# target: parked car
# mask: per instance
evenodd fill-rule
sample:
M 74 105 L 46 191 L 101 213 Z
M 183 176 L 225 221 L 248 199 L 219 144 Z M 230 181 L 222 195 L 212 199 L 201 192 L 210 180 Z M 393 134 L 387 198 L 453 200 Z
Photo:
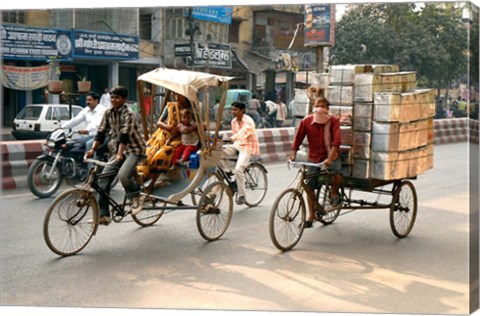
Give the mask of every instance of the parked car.
M 69 105 L 65 104 L 30 104 L 23 108 L 17 115 L 13 122 L 12 134 L 17 140 L 36 139 L 45 139 L 49 133 L 60 127 L 62 123 L 70 120 Z M 79 114 L 83 107 L 76 105 L 72 105 L 72 118 Z M 83 123 L 75 128 L 79 130 L 84 128 Z

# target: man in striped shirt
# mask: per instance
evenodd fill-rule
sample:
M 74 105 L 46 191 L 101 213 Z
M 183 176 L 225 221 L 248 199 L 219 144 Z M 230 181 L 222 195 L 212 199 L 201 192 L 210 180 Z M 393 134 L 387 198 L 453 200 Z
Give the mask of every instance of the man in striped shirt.
M 104 142 L 107 135 L 111 133 L 112 148 L 116 149 L 116 160 L 114 165 L 103 170 L 104 173 L 114 170 L 118 170 L 118 177 L 122 184 L 125 190 L 127 198 L 131 200 L 131 212 L 134 216 L 142 210 L 145 197 L 140 195 L 140 185 L 135 182 L 134 177 L 137 165 L 145 156 L 145 150 L 146 144 L 144 139 L 139 130 L 135 115 L 128 107 L 126 103 L 128 95 L 128 91 L 125 87 L 119 86 L 111 90 L 111 102 L 112 106 L 106 110 L 98 130 L 92 149 L 86 153 L 87 158 L 92 157 L 96 149 Z M 99 224 L 108 225 L 111 221 L 108 200 L 100 196 L 99 200 L 100 212 Z M 113 177 L 100 179 L 99 185 L 109 194 Z
M 238 190 L 237 197 L 237 204 L 241 205 L 245 203 L 245 170 L 249 163 L 251 157 L 260 153 L 258 139 L 256 134 L 255 123 L 251 117 L 245 114 L 246 104 L 241 102 L 232 102 L 232 116 L 234 117 L 231 123 L 233 135 L 231 137 L 233 144 L 224 146 L 223 149 L 224 154 L 228 156 L 235 156 L 238 151 L 238 157 L 234 172 Z

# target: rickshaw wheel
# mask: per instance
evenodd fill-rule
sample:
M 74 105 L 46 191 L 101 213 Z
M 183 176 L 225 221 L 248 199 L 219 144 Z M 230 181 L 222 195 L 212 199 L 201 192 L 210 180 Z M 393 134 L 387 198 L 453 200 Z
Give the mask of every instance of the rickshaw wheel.
M 203 192 L 198 205 L 196 219 L 197 227 L 201 236 L 207 241 L 211 241 L 219 239 L 224 234 L 228 227 L 233 213 L 233 202 L 232 193 L 229 187 L 223 182 L 217 181 L 208 185 Z
M 134 222 L 143 227 L 147 227 L 152 225 L 156 223 L 160 219 L 164 213 L 164 209 L 156 209 L 157 205 L 156 199 L 147 195 L 145 199 L 144 205 L 144 209 L 139 213 L 135 215 L 132 214 L 132 219 L 133 217 Z M 164 207 L 166 204 L 164 202 Z
M 272 242 L 279 250 L 286 251 L 292 249 L 299 241 L 303 233 L 306 214 L 305 202 L 300 192 L 293 188 L 289 188 L 281 193 L 276 200 L 271 210 L 269 222 L 269 231 Z
M 90 192 L 75 188 L 64 192 L 55 199 L 49 208 L 44 219 L 43 232 L 45 241 L 50 249 L 55 253 L 62 256 L 69 256 L 77 253 L 83 249 L 90 241 L 97 229 L 99 213 L 98 204 L 94 197 Z
M 207 186 L 214 182 L 218 181 L 222 182 L 222 178 L 221 175 L 216 172 L 214 172 L 207 175 L 206 178 L 203 183 L 200 184 L 191 194 L 192 205 L 197 205 L 198 199 L 197 201 L 197 196 L 201 196 L 205 190 Z
M 406 237 L 412 229 L 417 215 L 417 196 L 416 191 L 413 185 L 410 181 L 402 181 L 395 190 L 392 201 L 390 211 L 390 225 L 394 235 L 400 238 Z

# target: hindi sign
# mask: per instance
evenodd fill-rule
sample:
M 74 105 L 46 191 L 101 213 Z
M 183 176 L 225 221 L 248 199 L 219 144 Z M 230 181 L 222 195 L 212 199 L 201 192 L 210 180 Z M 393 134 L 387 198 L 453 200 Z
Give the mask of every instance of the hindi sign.
M 62 61 L 69 61 L 73 60 L 72 51 L 72 33 L 70 30 L 58 29 L 51 29 L 10 25 L 0 25 L 0 30 L 1 54 L 3 59 L 38 60 L 44 61 L 54 59 Z
M 213 68 L 228 69 L 232 69 L 232 59 L 231 46 L 226 44 L 217 44 L 215 43 L 203 44 L 195 43 L 195 50 L 194 67 L 207 67 Z M 174 47 L 176 57 L 187 57 L 187 64 L 191 65 L 191 53 L 190 44 L 176 44 Z
M 50 69 L 49 65 L 37 67 L 20 67 L 3 65 L 2 68 L 1 79 L 3 86 L 10 89 L 21 90 L 33 90 L 38 89 L 44 87 L 48 85 L 48 77 Z
M 80 30 L 74 30 L 74 57 L 97 58 L 114 59 L 131 60 L 135 60 L 139 58 L 139 36 L 122 35 L 110 33 L 103 33 Z
M 192 17 L 196 19 L 201 20 L 209 21 L 218 23 L 231 24 L 232 18 L 232 7 L 212 6 L 207 6 L 205 7 L 196 7 L 192 9 Z
M 335 4 L 319 4 L 317 5 L 305 5 L 305 27 L 304 46 L 334 46 L 335 11 Z

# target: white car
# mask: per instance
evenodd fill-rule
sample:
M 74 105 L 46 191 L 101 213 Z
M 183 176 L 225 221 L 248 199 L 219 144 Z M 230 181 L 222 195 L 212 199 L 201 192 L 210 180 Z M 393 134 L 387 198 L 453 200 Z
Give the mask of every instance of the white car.
M 59 128 L 62 124 L 70 119 L 69 105 L 65 104 L 31 104 L 24 107 L 17 115 L 13 122 L 12 134 L 17 140 L 36 139 L 45 139 L 49 133 Z M 72 118 L 79 114 L 83 107 L 76 105 L 72 105 Z M 83 129 L 85 124 L 83 123 L 75 128 L 79 130 Z

